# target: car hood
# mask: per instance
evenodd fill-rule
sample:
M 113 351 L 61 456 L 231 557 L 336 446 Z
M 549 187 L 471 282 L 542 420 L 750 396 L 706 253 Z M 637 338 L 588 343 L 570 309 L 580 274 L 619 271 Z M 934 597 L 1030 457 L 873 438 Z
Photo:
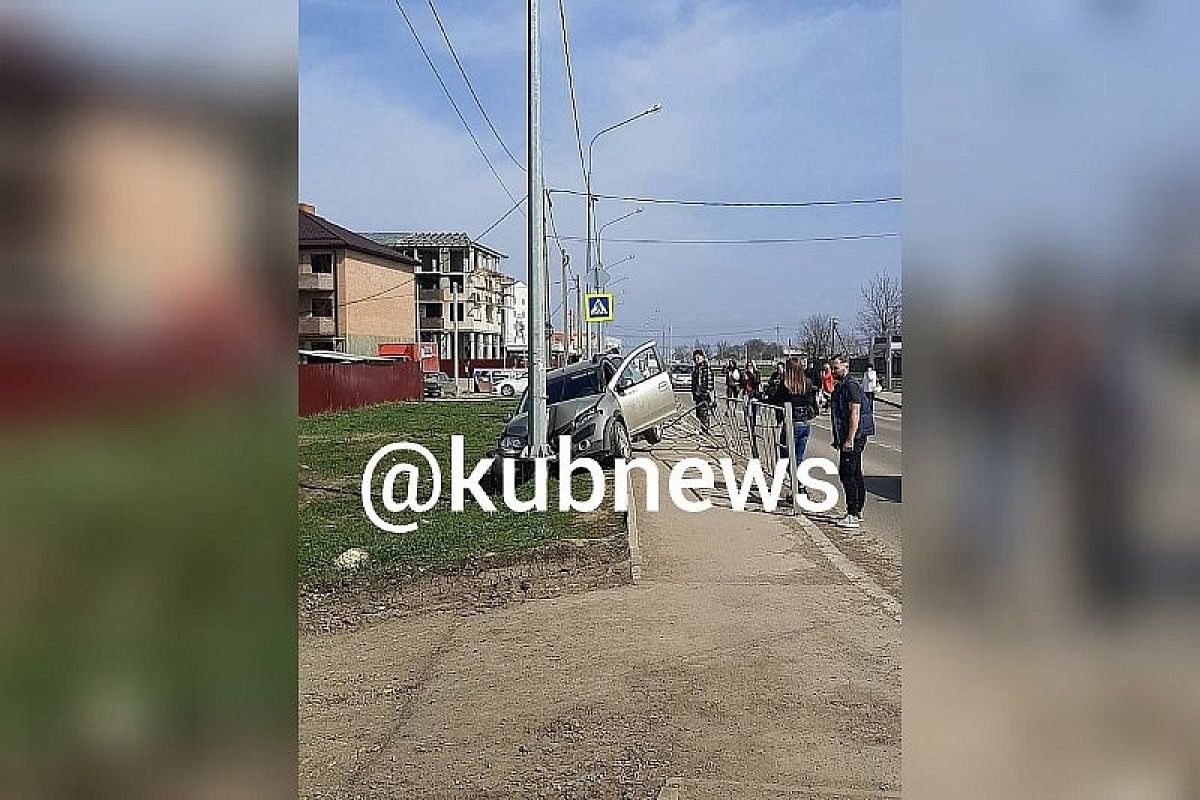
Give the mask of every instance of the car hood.
M 603 395 L 591 395 L 582 398 L 566 401 L 549 406 L 549 423 L 548 431 L 551 436 L 565 428 L 585 410 L 599 403 Z M 526 438 L 528 434 L 528 415 L 523 413 L 515 416 L 507 424 L 504 429 L 504 435 Z

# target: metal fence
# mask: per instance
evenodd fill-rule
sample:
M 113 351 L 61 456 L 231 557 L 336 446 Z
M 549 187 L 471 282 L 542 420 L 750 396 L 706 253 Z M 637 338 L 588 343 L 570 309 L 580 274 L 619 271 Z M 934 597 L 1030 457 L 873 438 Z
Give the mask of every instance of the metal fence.
M 702 452 L 710 456 L 730 458 L 736 467 L 746 468 L 752 458 L 758 458 L 768 483 L 773 485 L 778 467 L 788 470 L 783 484 L 791 489 L 790 513 L 797 513 L 796 495 L 798 462 L 793 431 L 793 408 L 789 402 L 782 407 L 768 405 L 754 399 L 717 397 L 706 415 L 694 405 L 683 409 L 664 426 L 664 443 L 668 449 Z
M 300 365 L 298 369 L 298 385 L 299 415 L 304 416 L 319 413 L 356 408 L 380 403 L 420 399 L 423 395 L 423 384 L 420 364 L 412 361 L 392 364 L 322 364 Z

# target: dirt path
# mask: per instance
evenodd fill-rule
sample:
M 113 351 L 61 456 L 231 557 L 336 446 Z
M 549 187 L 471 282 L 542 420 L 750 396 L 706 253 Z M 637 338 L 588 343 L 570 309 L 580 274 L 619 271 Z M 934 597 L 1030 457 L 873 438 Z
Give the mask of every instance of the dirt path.
M 382 622 L 350 633 L 303 637 L 300 644 L 300 785 L 305 797 L 424 797 L 437 798 L 614 797 L 663 798 L 891 796 L 900 790 L 900 624 L 834 568 L 807 536 L 776 516 L 720 510 L 688 515 L 671 506 L 663 483 L 661 512 L 639 514 L 643 568 L 637 585 L 537 601 L 472 614 L 432 613 Z

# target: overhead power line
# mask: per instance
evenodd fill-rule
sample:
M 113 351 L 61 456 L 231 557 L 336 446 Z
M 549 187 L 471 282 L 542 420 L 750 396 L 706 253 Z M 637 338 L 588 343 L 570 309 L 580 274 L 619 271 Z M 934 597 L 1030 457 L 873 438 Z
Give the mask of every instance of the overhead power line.
M 396 298 L 383 298 L 382 295 L 385 295 L 397 289 L 415 282 L 415 277 L 393 285 L 381 291 L 359 298 L 339 303 L 339 307 L 344 307 L 355 304 L 369 301 L 377 299 L 398 299 Z
M 679 329 L 674 332 L 675 338 L 693 338 L 719 336 L 732 336 L 773 332 L 786 326 L 772 326 L 769 327 L 728 331 L 708 331 Z M 652 334 L 661 332 L 661 328 L 627 328 L 614 325 L 612 329 L 614 333 L 631 334 Z
M 721 201 L 668 198 L 655 198 L 598 194 L 593 192 L 592 198 L 653 204 L 716 207 L 751 208 L 795 208 L 835 206 L 865 205 L 901 202 L 902 198 L 898 196 L 870 198 L 835 199 L 781 202 L 761 201 Z M 567 189 L 548 189 L 548 193 L 559 193 L 585 197 L 585 192 Z
M 564 0 L 558 0 L 558 5 L 568 86 L 574 124 L 574 129 L 580 163 L 581 171 L 586 184 L 586 170 L 578 112 L 569 43 L 568 23 L 566 18 Z
M 484 107 L 455 49 L 432 0 L 427 0 L 431 11 L 446 44 L 475 103 L 488 126 L 503 150 L 517 167 L 525 172 L 525 167 L 514 155 L 502 138 Z
M 509 216 L 523 204 L 527 198 L 523 197 L 517 201 L 510 207 L 496 220 L 481 233 L 474 237 L 475 241 L 480 240 L 498 226 Z
M 426 61 L 465 129 L 492 173 L 512 202 L 517 203 L 516 199 L 507 186 L 475 135 L 432 60 L 429 53 L 399 0 L 394 0 L 396 7 L 400 13 L 417 43 Z
M 798 238 L 758 238 L 736 239 L 671 239 L 649 238 L 606 238 L 605 242 L 616 243 L 639 244 L 717 245 L 750 244 L 774 244 L 805 243 L 860 240 L 899 237 L 901 233 L 893 232 Z M 584 237 L 562 235 L 561 239 L 571 241 L 583 241 Z

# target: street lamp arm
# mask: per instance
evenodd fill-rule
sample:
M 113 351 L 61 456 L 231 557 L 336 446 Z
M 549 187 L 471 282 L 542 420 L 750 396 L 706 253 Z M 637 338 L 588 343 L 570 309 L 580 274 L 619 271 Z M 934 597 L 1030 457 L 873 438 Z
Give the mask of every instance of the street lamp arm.
M 600 226 L 597 232 L 597 238 L 599 238 L 600 233 L 606 228 L 611 225 L 621 221 L 629 217 L 638 213 L 641 213 L 642 209 L 639 207 L 630 212 L 627 213 Z
M 641 112 L 626 119 L 609 126 L 599 131 L 590 138 L 588 149 L 588 156 L 587 179 L 589 183 L 592 170 L 592 153 L 593 147 L 597 139 L 602 135 L 615 129 L 639 119 L 644 116 L 660 111 L 662 107 L 660 103 L 656 103 L 649 108 Z

